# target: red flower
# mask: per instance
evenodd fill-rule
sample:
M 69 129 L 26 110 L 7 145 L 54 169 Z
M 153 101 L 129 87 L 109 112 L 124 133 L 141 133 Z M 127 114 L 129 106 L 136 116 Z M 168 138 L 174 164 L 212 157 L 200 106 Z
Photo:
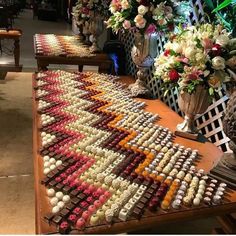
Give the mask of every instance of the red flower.
M 139 4 L 142 5 L 147 6 L 151 5 L 150 4 L 149 0 L 141 0 Z
M 85 7 L 83 8 L 82 9 L 82 13 L 86 15 L 90 14 L 89 13 L 89 9 Z
M 189 74 L 188 77 L 189 80 L 196 80 L 200 77 L 196 74 L 192 73 L 193 74 Z
M 167 48 L 164 52 L 164 56 L 169 56 L 170 54 L 170 50 L 168 49 Z
M 169 73 L 170 80 L 173 82 L 177 82 L 180 77 L 180 76 L 176 70 L 175 69 L 171 69 Z
M 221 55 L 222 51 L 221 45 L 217 44 L 214 44 L 212 48 L 212 52 L 213 56 L 217 56 Z
M 169 23 L 167 27 L 169 31 L 173 31 L 174 29 L 174 24 L 173 23 Z

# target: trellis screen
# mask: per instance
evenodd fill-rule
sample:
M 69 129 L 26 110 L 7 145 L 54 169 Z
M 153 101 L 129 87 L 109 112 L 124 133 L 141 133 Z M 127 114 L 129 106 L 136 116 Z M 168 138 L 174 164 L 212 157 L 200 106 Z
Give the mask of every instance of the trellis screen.
M 219 92 L 219 99 L 213 101 L 213 102 L 205 113 L 196 118 L 196 122 L 197 126 L 201 133 L 205 135 L 209 140 L 224 151 L 230 151 L 228 144 L 229 140 L 224 133 L 222 127 L 222 123 L 223 113 L 226 107 L 228 99 L 223 90 Z M 154 97 L 159 98 L 175 111 L 181 115 L 185 115 L 180 111 L 177 101 L 177 91 L 172 89 L 168 95 L 164 97 L 164 93 L 161 89 L 162 81 L 154 79 L 153 74 L 154 68 L 152 67 L 149 71 L 146 79 L 146 83 L 152 93 Z M 131 32 L 127 34 L 119 34 L 119 39 L 124 43 L 126 52 L 126 69 L 127 74 L 132 75 L 136 75 L 136 69 L 135 65 L 132 61 L 130 53 L 134 42 L 134 37 Z M 192 11 L 189 16 L 188 21 L 191 25 L 199 22 L 203 22 L 206 20 L 201 0 L 192 0 L 191 3 L 192 7 Z M 165 36 L 160 36 L 158 39 L 158 55 L 163 51 L 163 47 L 166 41 Z

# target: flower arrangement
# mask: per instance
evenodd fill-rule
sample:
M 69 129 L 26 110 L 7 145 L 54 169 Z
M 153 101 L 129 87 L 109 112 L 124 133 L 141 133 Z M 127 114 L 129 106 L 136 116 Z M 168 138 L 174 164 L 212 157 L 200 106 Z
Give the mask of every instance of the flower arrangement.
M 208 90 L 210 95 L 214 95 L 215 90 L 221 86 L 223 82 L 230 80 L 230 74 L 227 63 L 228 57 L 230 37 L 227 31 L 223 29 L 221 25 L 202 24 L 198 26 L 191 26 L 180 30 L 179 33 L 172 36 L 169 42 L 166 42 L 165 49 L 155 62 L 155 77 L 164 81 L 164 86 L 167 92 L 170 84 L 179 87 L 179 90 L 187 92 L 191 94 L 195 91 L 197 85 L 202 85 Z
M 72 13 L 76 20 L 78 25 L 82 25 L 85 21 L 87 21 L 91 18 L 96 14 L 98 14 L 105 18 L 109 17 L 108 16 L 109 10 L 109 4 L 108 0 L 79 0 L 76 4 L 73 13 Z
M 168 0 L 164 1 L 158 0 L 154 1 L 142 0 L 112 0 L 109 8 L 111 13 L 110 17 L 106 23 L 108 28 L 112 28 L 113 31 L 117 33 L 120 29 L 126 31 L 131 30 L 140 32 L 141 34 L 158 32 L 167 31 L 173 30 L 175 21 L 180 17 L 179 12 L 177 10 L 178 5 L 187 2 L 183 1 L 174 1 Z

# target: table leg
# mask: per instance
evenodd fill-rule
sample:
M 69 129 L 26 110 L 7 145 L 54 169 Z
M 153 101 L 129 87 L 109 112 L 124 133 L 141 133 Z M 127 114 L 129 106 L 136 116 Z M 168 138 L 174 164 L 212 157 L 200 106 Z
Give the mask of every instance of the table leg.
M 20 42 L 19 44 L 20 40 L 19 39 L 15 39 L 14 42 L 14 54 L 15 66 L 18 67 L 19 66 L 20 54 Z
M 43 63 L 38 60 L 37 59 L 37 63 L 38 71 L 46 71 L 49 69 L 47 67 L 50 65 L 48 64 Z
M 78 68 L 80 73 L 81 72 L 83 71 L 83 65 L 79 65 Z

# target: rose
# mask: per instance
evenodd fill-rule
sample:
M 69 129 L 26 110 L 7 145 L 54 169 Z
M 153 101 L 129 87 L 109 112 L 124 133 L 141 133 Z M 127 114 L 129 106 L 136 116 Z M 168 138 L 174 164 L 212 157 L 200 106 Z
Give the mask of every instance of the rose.
M 140 28 L 141 29 L 145 27 L 146 23 L 146 19 L 144 19 L 142 15 L 137 15 L 134 19 L 134 20 L 136 27 Z
M 150 34 L 155 33 L 157 29 L 155 25 L 154 24 L 150 24 L 146 30 L 146 34 Z
M 123 28 L 126 29 L 126 30 L 131 28 L 131 24 L 129 20 L 125 20 L 123 23 Z
M 121 2 L 121 6 L 123 10 L 125 10 L 131 7 L 130 6 L 130 5 L 128 1 L 126 0 L 122 0 Z
M 225 59 L 219 56 L 217 56 L 213 58 L 212 61 L 212 68 L 216 70 L 223 70 L 225 67 Z
M 212 48 L 212 51 L 211 52 L 213 56 L 217 56 L 221 55 L 222 52 L 221 45 L 217 44 L 214 44 Z
M 159 19 L 158 22 L 158 24 L 162 26 L 162 25 L 166 25 L 167 23 L 166 19 L 162 18 L 164 19 Z
M 141 15 L 145 15 L 148 11 L 148 7 L 144 6 L 145 5 L 140 5 L 138 8 L 138 13 Z
M 229 38 L 227 35 L 221 34 L 223 35 L 219 35 L 216 39 L 216 43 L 222 46 L 226 46 L 229 42 L 230 39 Z
M 176 70 L 175 69 L 171 69 L 169 72 L 169 77 L 172 82 L 177 82 L 179 80 L 180 76 Z
M 89 13 L 89 9 L 85 7 L 82 9 L 82 13 L 86 15 L 90 14 Z
M 170 55 L 170 50 L 168 49 L 167 48 L 164 52 L 164 56 L 166 56 L 166 57 Z

